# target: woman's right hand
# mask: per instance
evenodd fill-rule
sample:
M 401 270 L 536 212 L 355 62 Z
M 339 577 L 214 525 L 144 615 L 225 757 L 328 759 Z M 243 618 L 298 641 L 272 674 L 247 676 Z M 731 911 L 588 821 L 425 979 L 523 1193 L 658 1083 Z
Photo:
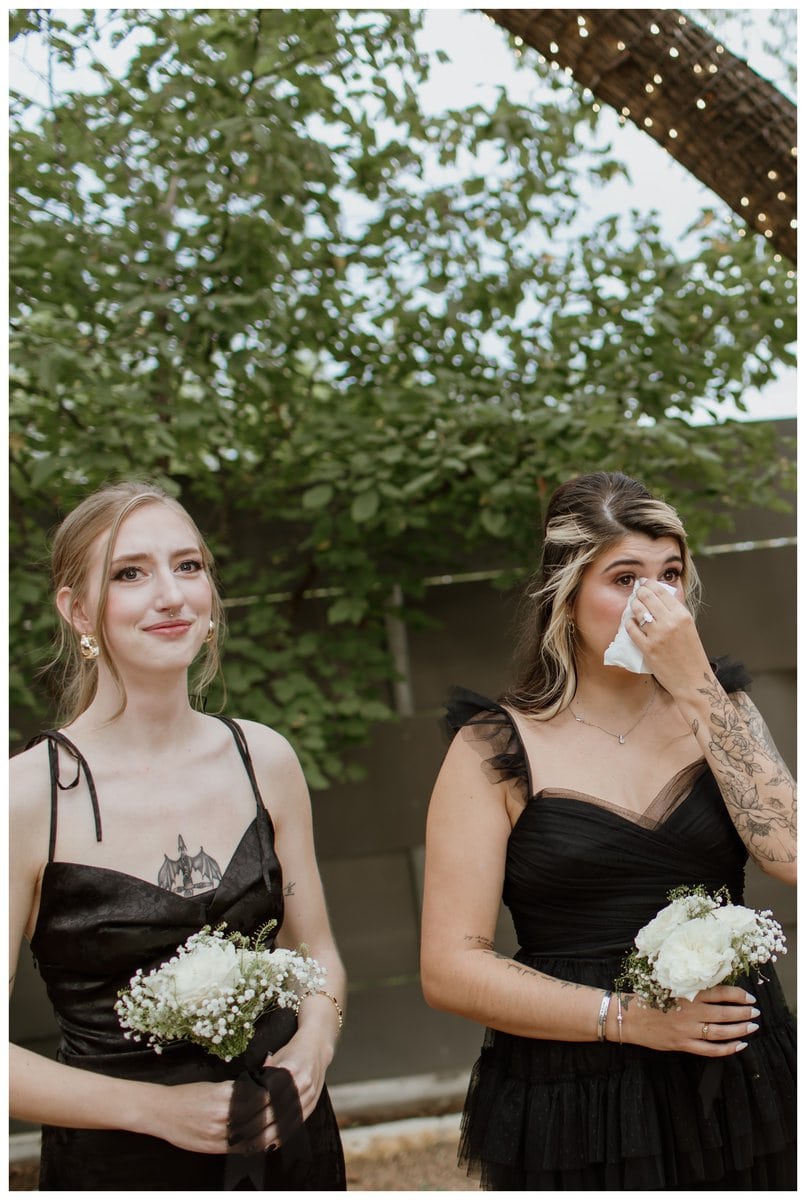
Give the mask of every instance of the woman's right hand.
M 721 985 L 699 992 L 693 1001 L 680 998 L 672 1010 L 665 1012 L 645 1006 L 634 994 L 622 997 L 623 1019 L 623 1040 L 658 1050 L 684 1052 L 707 1057 L 724 1057 L 746 1049 L 747 1040 L 758 1028 L 759 1009 L 755 1005 L 755 998 L 742 988 Z M 611 1002 L 609 1026 L 616 1004 Z

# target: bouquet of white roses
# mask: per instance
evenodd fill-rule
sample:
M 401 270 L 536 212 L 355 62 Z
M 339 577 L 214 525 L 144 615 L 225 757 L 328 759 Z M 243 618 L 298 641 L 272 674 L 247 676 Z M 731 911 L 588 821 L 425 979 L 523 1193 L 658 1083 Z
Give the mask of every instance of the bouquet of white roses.
M 207 925 L 178 948 L 177 954 L 147 975 L 139 969 L 121 992 L 115 1006 L 125 1037 L 140 1041 L 145 1034 L 156 1052 L 161 1053 L 163 1043 L 179 1039 L 192 1041 L 227 1062 L 245 1051 L 252 1037 L 256 1020 L 271 1007 L 298 1009 L 302 995 L 322 990 L 327 970 L 303 951 L 266 948 L 265 937 L 277 922 L 269 921 L 253 940 L 238 932 L 224 933 L 224 925 L 213 930 Z
M 628 955 L 615 985 L 618 990 L 631 990 L 652 1007 L 668 1011 L 680 996 L 691 1001 L 699 991 L 723 983 L 730 984 L 749 971 L 787 951 L 781 927 L 773 918 L 770 910 L 758 911 L 731 903 L 727 892 L 723 887 L 712 896 L 702 886 L 674 889 L 667 895 L 670 903 L 639 931 L 634 940 L 635 949 Z

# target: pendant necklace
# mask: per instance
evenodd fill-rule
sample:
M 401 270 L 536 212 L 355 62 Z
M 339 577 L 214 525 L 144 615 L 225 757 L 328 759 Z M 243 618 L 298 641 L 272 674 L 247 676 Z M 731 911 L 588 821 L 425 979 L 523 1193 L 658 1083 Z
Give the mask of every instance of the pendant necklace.
M 653 690 L 648 704 L 635 723 L 627 730 L 623 733 L 615 733 L 601 726 L 586 720 L 575 713 L 569 702 L 569 708 L 575 721 L 589 727 L 596 728 L 614 738 L 623 745 L 625 740 L 644 719 L 648 714 L 653 704 L 657 691 L 657 687 L 653 685 Z

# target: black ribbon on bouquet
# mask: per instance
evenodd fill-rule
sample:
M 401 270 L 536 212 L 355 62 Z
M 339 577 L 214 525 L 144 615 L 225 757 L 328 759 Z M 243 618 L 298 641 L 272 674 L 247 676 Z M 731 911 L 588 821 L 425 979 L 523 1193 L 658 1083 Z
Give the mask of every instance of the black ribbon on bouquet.
M 702 1071 L 698 1091 L 703 1114 L 706 1118 L 710 1117 L 714 1101 L 722 1083 L 724 1067 L 723 1059 L 707 1059 Z
M 243 1072 L 235 1079 L 230 1106 L 228 1143 L 229 1147 L 224 1184 L 225 1190 L 233 1190 L 245 1179 L 250 1179 L 256 1190 L 264 1190 L 266 1155 L 270 1153 L 280 1155 L 281 1176 L 290 1181 L 294 1175 L 306 1169 L 310 1159 L 310 1145 L 307 1131 L 304 1124 L 299 1096 L 292 1075 L 284 1068 L 268 1066 Z M 266 1126 L 267 1095 L 276 1124 L 278 1148 L 272 1151 L 249 1149 L 259 1141 Z
M 707 1059 L 701 1074 L 698 1092 L 703 1113 L 707 1119 L 711 1116 L 714 1101 L 721 1087 L 727 1060 L 723 1058 Z M 749 1044 L 742 1054 L 741 1068 L 748 1072 L 751 1079 L 758 1079 L 758 1066 L 753 1045 Z

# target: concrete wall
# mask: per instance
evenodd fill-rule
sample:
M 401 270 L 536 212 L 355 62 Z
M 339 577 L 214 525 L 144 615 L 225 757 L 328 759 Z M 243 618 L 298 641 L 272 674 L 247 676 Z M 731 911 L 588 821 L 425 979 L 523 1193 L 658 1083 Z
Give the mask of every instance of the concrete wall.
M 407 636 L 414 714 L 377 728 L 371 746 L 356 756 L 368 770 L 363 782 L 333 788 L 313 798 L 318 853 L 333 923 L 351 980 L 350 1011 L 341 1047 L 331 1072 L 333 1083 L 469 1067 L 480 1045 L 481 1029 L 457 1018 L 431 1011 L 423 1002 L 418 984 L 418 932 L 422 883 L 424 822 L 430 790 L 446 747 L 439 725 L 440 708 L 449 685 L 460 682 L 493 696 L 504 687 L 509 663 L 515 595 L 497 592 L 486 582 L 468 582 L 430 588 L 427 611 L 441 623 L 437 629 L 411 631 Z M 755 679 L 753 694 L 786 760 L 795 768 L 795 551 L 789 545 L 766 549 L 736 550 L 698 558 L 707 603 L 699 625 L 709 655 L 728 653 L 745 661 Z M 12 1005 L 12 1036 L 32 1047 L 51 1053 L 55 1044 L 53 1023 L 40 981 L 26 954 Z M 794 1002 L 794 899 L 792 891 L 751 869 L 748 873 L 748 903 L 773 907 L 790 936 L 791 953 L 780 965 L 789 999 Z M 742 516 L 736 533 L 714 539 L 723 542 L 793 537 L 794 517 L 786 514 L 752 513 Z M 513 946 L 506 914 L 500 921 L 498 945 L 504 951 Z

